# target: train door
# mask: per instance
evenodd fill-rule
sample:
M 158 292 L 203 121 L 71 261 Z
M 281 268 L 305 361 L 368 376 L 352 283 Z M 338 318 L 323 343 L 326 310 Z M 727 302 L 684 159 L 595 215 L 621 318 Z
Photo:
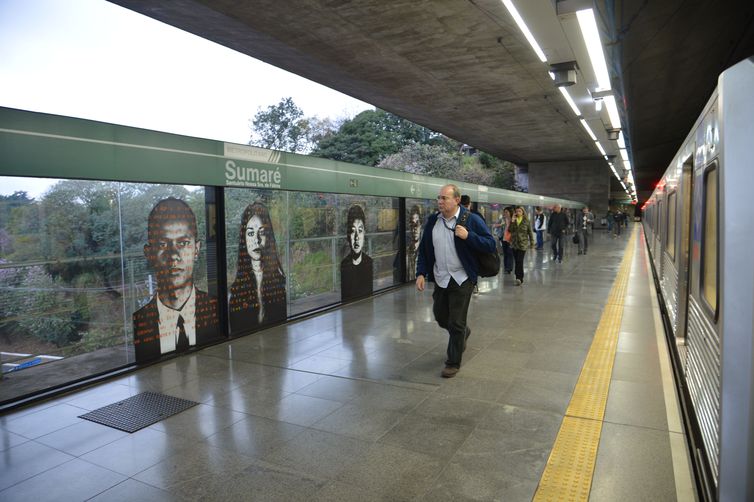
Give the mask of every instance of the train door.
M 681 179 L 681 208 L 679 229 L 680 233 L 680 248 L 678 266 L 678 295 L 679 300 L 678 309 L 678 328 L 676 332 L 676 339 L 678 344 L 685 345 L 687 328 L 688 312 L 688 301 L 690 274 L 690 262 L 689 255 L 691 247 L 692 229 L 693 183 L 693 159 L 690 155 L 683 163 Z

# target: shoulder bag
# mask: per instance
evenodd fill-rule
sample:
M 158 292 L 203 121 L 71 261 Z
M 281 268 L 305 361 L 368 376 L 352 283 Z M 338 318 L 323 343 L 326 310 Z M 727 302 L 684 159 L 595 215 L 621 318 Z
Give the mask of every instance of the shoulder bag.
M 500 258 L 497 252 L 490 253 L 488 252 L 482 252 L 471 249 L 472 252 L 476 257 L 479 263 L 479 275 L 482 277 L 492 277 L 498 275 L 500 268 Z M 466 227 L 470 212 L 466 210 L 459 218 L 456 224 Z

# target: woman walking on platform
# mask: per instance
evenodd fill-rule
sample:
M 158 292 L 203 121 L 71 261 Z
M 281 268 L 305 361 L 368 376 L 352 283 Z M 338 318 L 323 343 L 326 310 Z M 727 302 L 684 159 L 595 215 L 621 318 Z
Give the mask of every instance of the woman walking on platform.
M 532 229 L 523 207 L 517 206 L 509 227 L 511 237 L 510 244 L 513 250 L 515 265 L 515 269 L 516 285 L 522 285 L 524 278 L 524 272 L 523 261 L 527 249 L 535 247 L 535 243 Z
M 514 264 L 514 257 L 511 245 L 511 240 L 510 225 L 513 214 L 513 207 L 506 207 L 503 211 L 503 215 L 501 221 L 501 238 L 504 273 L 509 274 L 512 272 Z

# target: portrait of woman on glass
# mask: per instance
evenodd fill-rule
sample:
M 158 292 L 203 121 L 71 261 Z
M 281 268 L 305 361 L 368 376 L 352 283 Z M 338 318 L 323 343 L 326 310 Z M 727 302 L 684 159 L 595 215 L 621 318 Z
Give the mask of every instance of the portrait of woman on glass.
M 371 295 L 373 289 L 373 261 L 364 251 L 366 240 L 366 220 L 364 211 L 360 205 L 354 204 L 349 209 L 347 217 L 346 235 L 350 253 L 341 261 L 341 297 L 343 301 Z
M 236 277 L 230 288 L 229 317 L 231 332 L 235 333 L 252 330 L 262 325 L 284 320 L 287 314 L 286 301 L 286 280 L 279 259 L 270 215 L 265 205 L 255 202 L 247 207 L 243 213 L 239 233 L 239 242 Z

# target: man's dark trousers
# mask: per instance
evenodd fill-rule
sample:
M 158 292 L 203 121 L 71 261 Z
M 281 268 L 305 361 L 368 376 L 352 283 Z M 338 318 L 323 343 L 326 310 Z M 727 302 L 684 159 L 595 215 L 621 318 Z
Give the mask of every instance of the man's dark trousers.
M 558 235 L 552 235 L 552 248 L 553 254 L 555 259 L 562 261 L 563 253 L 563 239 L 564 237 L 562 233 Z
M 438 325 L 449 332 L 449 339 L 446 366 L 460 368 L 461 361 L 467 329 L 467 317 L 468 309 L 473 290 L 473 284 L 468 279 L 460 286 L 451 278 L 447 288 L 443 288 L 435 283 L 433 295 L 433 312 Z

